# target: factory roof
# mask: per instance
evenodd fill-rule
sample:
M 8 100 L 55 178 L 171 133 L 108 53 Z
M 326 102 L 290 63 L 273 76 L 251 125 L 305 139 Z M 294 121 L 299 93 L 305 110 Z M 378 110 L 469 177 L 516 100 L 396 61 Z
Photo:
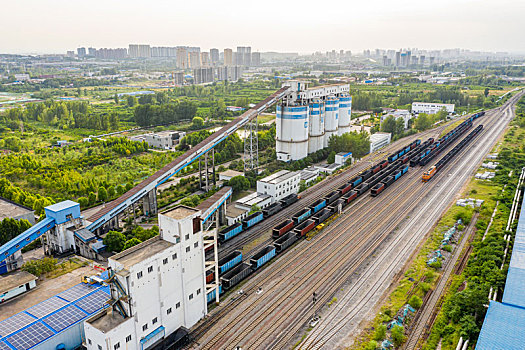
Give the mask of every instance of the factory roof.
M 250 207 L 253 205 L 257 205 L 262 202 L 271 198 L 271 196 L 266 194 L 261 194 L 256 192 L 237 200 L 237 204 L 244 205 Z
M 248 212 L 250 210 L 243 208 L 238 208 L 234 206 L 228 206 L 226 210 L 226 216 L 232 218 L 236 218 Z
M 116 261 L 123 265 L 126 269 L 142 261 L 147 259 L 168 248 L 174 245 L 173 243 L 164 240 L 158 235 L 137 245 L 123 251 L 109 258 Z
M 86 243 L 92 240 L 96 239 L 96 236 L 90 231 L 85 228 L 82 228 L 74 231 L 74 235 L 76 236 L 84 242 L 86 242 Z
M 37 280 L 37 277 L 26 271 L 19 270 L 17 271 L 11 272 L 7 274 L 0 276 L 0 294 L 5 293 L 17 287 L 25 284 L 31 281 Z
M 124 317 L 118 312 L 113 312 L 108 309 L 107 311 L 103 311 L 96 314 L 86 321 L 92 325 L 97 329 L 105 333 L 113 329 L 128 319 Z
M 292 177 L 296 176 L 298 174 L 297 172 L 293 172 L 286 170 L 282 170 L 278 172 L 268 176 L 262 179 L 258 180 L 258 182 L 272 184 L 277 184 L 281 182 L 285 181 Z
M 197 209 L 201 211 L 201 218 L 205 221 L 232 195 L 233 191 L 231 187 L 225 186 L 197 206 Z
M 57 212 L 73 207 L 78 206 L 79 204 L 70 200 L 66 200 L 61 202 L 45 207 L 45 209 L 53 212 Z
M 300 176 L 301 180 L 309 180 L 318 176 L 318 173 L 303 170 L 303 171 L 300 172 Z
M 7 199 L 0 197 L 0 221 L 6 218 L 15 218 L 19 216 L 35 212 L 31 208 L 21 205 Z
M 88 318 L 107 306 L 106 301 L 110 299 L 108 286 L 97 284 L 92 285 L 81 283 L 71 288 L 6 319 L 0 323 L 0 350 L 24 350 L 31 349 Z M 105 272 L 103 278 L 108 277 Z
M 230 169 L 224 171 L 219 173 L 220 176 L 232 177 L 239 176 L 243 176 L 245 175 L 241 172 Z
M 390 137 L 390 133 L 377 132 L 371 135 L 370 136 L 370 141 L 372 142 L 376 142 L 384 139 Z
M 180 205 L 172 209 L 164 212 L 161 214 L 172 218 L 178 220 L 185 218 L 199 212 L 199 210 L 197 209 L 181 205 Z

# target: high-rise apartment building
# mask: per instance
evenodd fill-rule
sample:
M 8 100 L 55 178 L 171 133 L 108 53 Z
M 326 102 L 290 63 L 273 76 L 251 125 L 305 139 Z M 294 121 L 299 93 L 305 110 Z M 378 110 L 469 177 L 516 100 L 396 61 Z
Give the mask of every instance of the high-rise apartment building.
M 84 47 L 79 47 L 81 48 L 77 48 L 77 55 L 80 59 L 81 58 L 86 56 L 86 48 Z
M 91 47 L 89 47 L 88 50 L 88 55 L 94 57 L 96 54 L 96 49 Z
M 188 59 L 188 53 L 187 48 L 183 47 L 177 47 L 176 53 L 176 57 L 177 67 L 180 69 L 185 69 L 189 68 Z
M 194 83 L 196 84 L 209 83 L 214 81 L 214 68 L 209 67 L 207 68 L 198 68 L 194 69 Z
M 200 52 L 198 52 L 192 51 L 194 52 L 189 52 L 188 56 L 189 60 L 189 68 L 193 69 L 196 68 L 200 68 L 201 66 L 201 57 Z
M 210 57 L 208 52 L 201 52 L 201 66 L 203 67 L 207 67 L 211 66 Z
M 224 49 L 224 65 L 227 66 L 232 66 L 233 64 L 233 53 L 232 49 L 226 48 L 228 49 Z
M 211 64 L 215 66 L 218 65 L 220 59 L 219 50 L 215 48 L 213 48 L 210 50 L 210 54 Z
M 128 49 L 129 55 L 132 58 L 149 58 L 153 55 L 151 55 L 151 50 L 150 45 L 140 44 L 141 45 L 134 44 L 130 44 Z

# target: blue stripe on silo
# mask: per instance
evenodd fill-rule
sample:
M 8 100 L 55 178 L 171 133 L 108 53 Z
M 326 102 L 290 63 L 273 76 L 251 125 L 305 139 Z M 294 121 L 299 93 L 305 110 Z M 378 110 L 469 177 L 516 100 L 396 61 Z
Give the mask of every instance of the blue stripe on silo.
M 340 104 L 339 107 L 342 108 L 350 108 L 351 106 L 351 104 Z
M 277 114 L 277 118 L 282 119 L 307 119 L 307 114 L 295 115 L 289 115 L 287 114 L 283 116 L 279 114 Z
M 321 113 L 318 111 L 310 111 L 310 113 L 308 114 L 313 115 L 318 115 Z
M 336 111 L 340 108 L 337 107 L 326 107 L 326 111 Z
M 293 112 L 291 113 L 303 112 L 307 111 L 307 107 L 303 106 L 299 107 L 284 107 L 284 109 L 280 106 L 278 106 L 277 109 L 277 111 L 280 111 L 284 110 L 284 112 Z

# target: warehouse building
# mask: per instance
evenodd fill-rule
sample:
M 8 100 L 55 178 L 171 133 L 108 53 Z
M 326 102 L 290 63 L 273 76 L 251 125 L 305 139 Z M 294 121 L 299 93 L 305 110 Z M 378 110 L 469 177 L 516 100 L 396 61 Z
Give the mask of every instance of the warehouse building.
M 286 162 L 302 159 L 319 150 L 327 147 L 330 137 L 350 132 L 351 106 L 352 99 L 349 93 L 349 84 L 338 84 L 312 87 L 308 88 L 308 83 L 294 80 L 283 84 L 290 87 L 290 92 L 277 107 L 276 122 L 276 145 L 277 159 Z
M 389 133 L 378 132 L 373 134 L 370 137 L 370 153 L 372 153 L 384 147 L 389 144 L 390 144 L 391 140 L 391 134 Z
M 186 134 L 185 132 L 177 131 L 161 131 L 163 132 L 145 134 L 144 139 L 150 147 L 162 149 L 167 149 L 165 150 L 171 149 L 179 143 L 180 141 Z
M 26 271 L 18 270 L 4 275 L 0 277 L 0 304 L 1 304 L 36 287 L 36 283 L 37 277 Z
M 108 259 L 108 268 L 112 289 L 112 301 L 113 307 L 96 315 L 85 322 L 85 335 L 87 350 L 146 349 L 161 344 L 163 340 L 176 333 L 187 334 L 187 330 L 207 314 L 203 237 L 199 210 L 183 206 L 179 206 L 159 215 L 160 234 Z
M 0 197 L 0 221 L 1 221 L 7 218 L 11 218 L 17 220 L 28 220 L 33 226 L 35 223 L 35 217 L 34 210 L 26 206 L 24 206 L 2 197 Z
M 408 126 L 409 122 L 413 117 L 409 110 L 399 109 L 397 110 L 393 110 L 386 114 L 382 116 L 381 117 L 381 124 L 387 117 L 392 117 L 397 120 L 402 118 L 404 125 L 404 130 L 408 129 Z
M 299 188 L 300 174 L 297 172 L 293 172 L 286 170 L 282 170 L 274 174 L 268 176 L 262 179 L 257 181 L 257 193 L 271 196 L 271 203 L 278 201 L 285 197 L 289 195 L 298 193 Z
M 413 102 L 412 104 L 412 108 L 411 112 L 414 114 L 424 113 L 429 114 L 434 114 L 438 112 L 443 109 L 445 109 L 448 114 L 450 114 L 454 113 L 454 111 L 455 105 L 453 104 L 431 103 L 419 102 Z

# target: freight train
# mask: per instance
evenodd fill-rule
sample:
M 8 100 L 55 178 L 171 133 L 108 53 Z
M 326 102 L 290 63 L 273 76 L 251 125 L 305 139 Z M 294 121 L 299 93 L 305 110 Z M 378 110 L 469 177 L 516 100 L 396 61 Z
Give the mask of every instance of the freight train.
M 422 178 L 422 182 L 426 182 L 430 181 L 441 168 L 445 165 L 467 144 L 483 129 L 483 125 L 479 125 L 470 133 L 457 145 L 433 166 L 425 172 L 423 173 Z
M 473 121 L 483 116 L 484 116 L 485 112 L 480 112 L 475 114 L 474 114 L 463 121 L 462 123 L 435 142 L 431 139 L 432 141 L 426 148 L 422 149 L 418 156 L 412 158 L 410 162 L 410 166 L 413 167 L 419 165 L 423 166 L 427 164 L 439 154 L 443 150 L 449 145 L 457 139 L 469 129 L 472 125 Z
M 219 270 L 222 292 L 230 289 L 279 254 L 283 252 L 297 241 L 304 237 L 316 227 L 324 222 L 355 200 L 362 194 L 370 190 L 372 196 L 377 196 L 407 172 L 409 167 L 408 162 L 419 153 L 421 149 L 433 143 L 432 139 L 423 142 L 419 139 L 393 153 L 385 160 L 381 161 L 370 168 L 360 173 L 338 188 L 312 203 L 272 228 L 273 245 L 267 246 L 258 251 L 248 262 L 242 262 L 239 258 L 241 252 L 235 252 L 222 259 L 219 264 Z M 259 221 L 250 223 L 247 217 L 243 222 L 228 227 L 219 234 L 219 241 L 223 242 L 237 235 L 245 229 L 254 225 Z M 282 209 L 297 201 L 299 197 L 291 195 L 280 201 L 279 205 L 266 207 L 262 212 L 264 219 L 276 213 L 276 208 Z M 206 282 L 211 283 L 214 278 L 214 273 L 208 273 Z M 211 291 L 208 296 L 209 303 L 214 300 L 215 291 Z M 259 218 L 256 214 L 254 217 Z

